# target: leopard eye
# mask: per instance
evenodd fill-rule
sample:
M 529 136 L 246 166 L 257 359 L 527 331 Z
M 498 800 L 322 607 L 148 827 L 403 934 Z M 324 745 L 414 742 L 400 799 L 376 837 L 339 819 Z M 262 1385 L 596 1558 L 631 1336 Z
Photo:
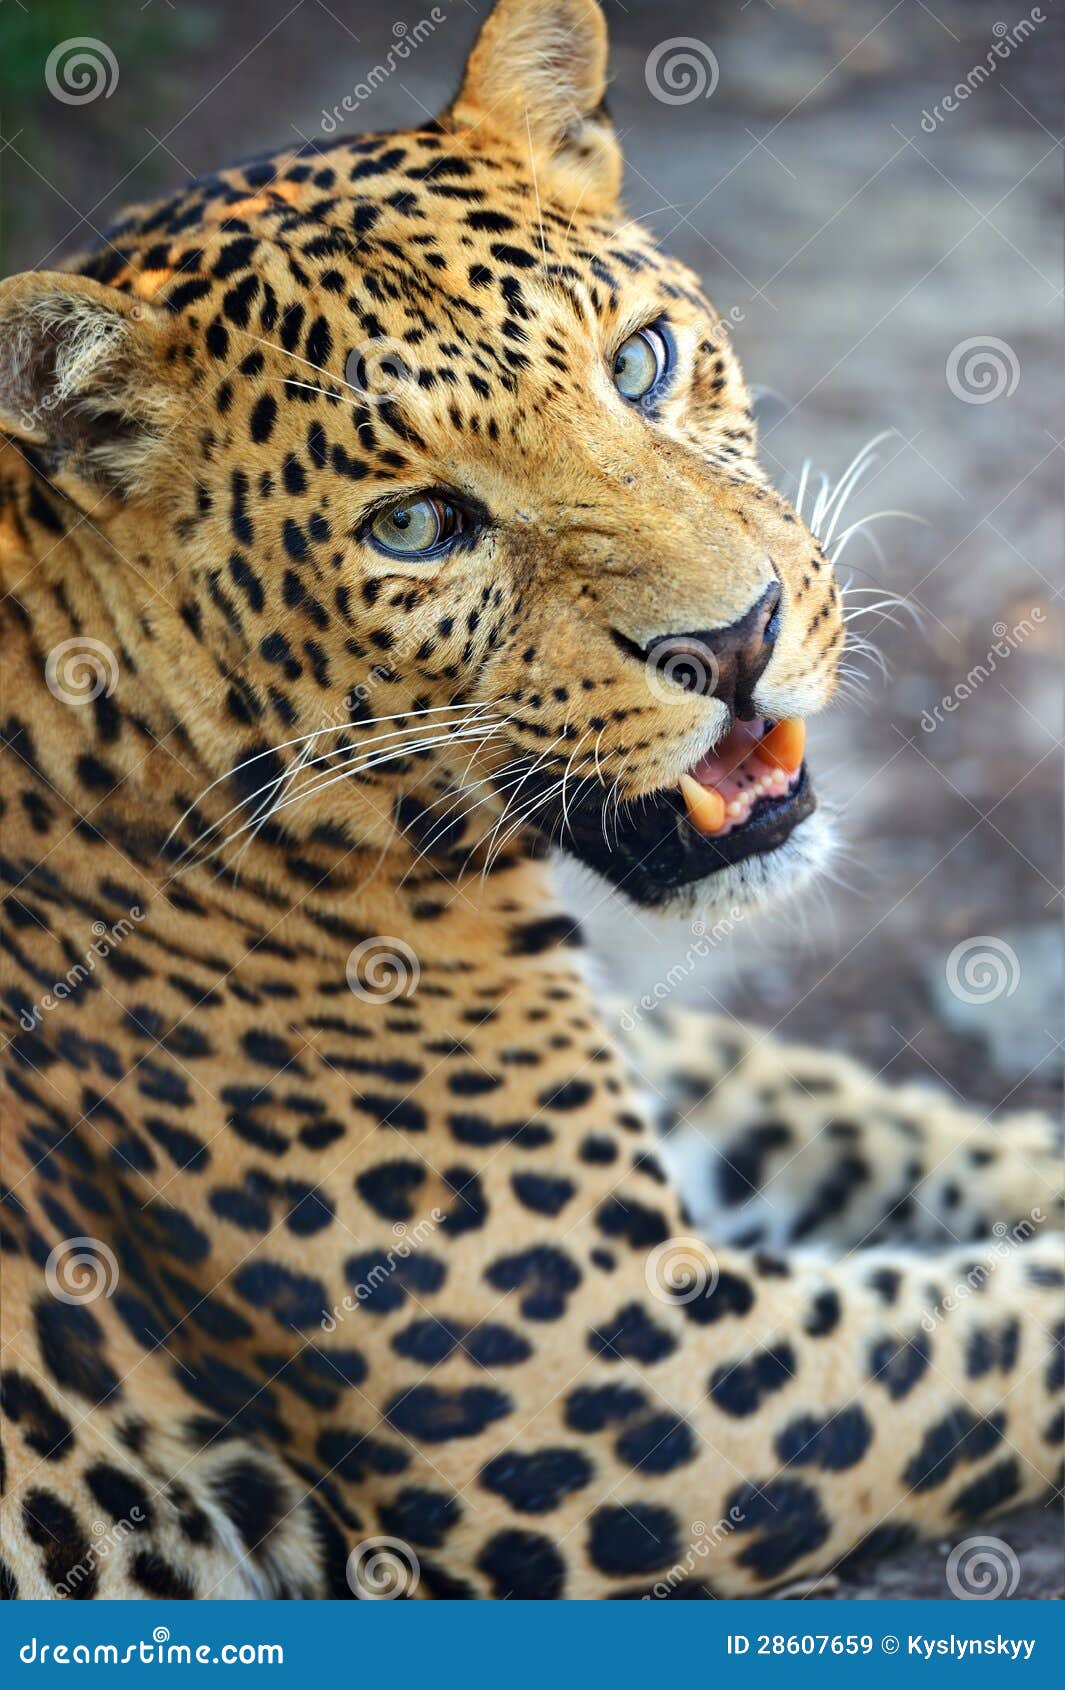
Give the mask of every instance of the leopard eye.
M 403 501 L 378 512 L 371 521 L 369 533 L 380 548 L 393 555 L 410 557 L 434 553 L 461 531 L 460 517 L 456 508 L 443 499 L 435 496 L 426 495 Z
M 670 361 L 669 348 L 665 337 L 657 327 L 648 326 L 631 335 L 616 352 L 613 367 L 613 378 L 618 390 L 627 400 L 638 401 L 644 398 L 656 388 L 668 370 Z

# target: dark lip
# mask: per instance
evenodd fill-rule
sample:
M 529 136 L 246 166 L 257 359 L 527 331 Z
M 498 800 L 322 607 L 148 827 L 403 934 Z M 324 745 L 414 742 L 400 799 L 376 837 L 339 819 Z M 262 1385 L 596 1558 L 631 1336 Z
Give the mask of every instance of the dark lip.
M 777 850 L 817 806 L 806 764 L 802 765 L 795 788 L 781 797 L 759 799 L 746 822 L 718 838 L 705 837 L 691 824 L 678 789 L 672 788 L 615 807 L 607 790 L 597 782 L 570 785 L 564 814 L 560 802 L 549 800 L 534 812 L 534 827 L 540 835 L 595 871 L 636 902 L 651 908 L 664 903 L 683 888 L 752 857 Z M 554 777 L 536 769 L 532 758 L 520 790 L 531 799 L 557 785 Z

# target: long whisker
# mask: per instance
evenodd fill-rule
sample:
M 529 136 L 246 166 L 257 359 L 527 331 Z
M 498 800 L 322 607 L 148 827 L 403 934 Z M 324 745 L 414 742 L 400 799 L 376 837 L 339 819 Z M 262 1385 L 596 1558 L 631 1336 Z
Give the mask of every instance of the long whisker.
M 459 703 L 420 710 L 411 710 L 370 718 L 357 726 L 347 719 L 337 723 L 331 723 L 271 746 L 245 759 L 204 787 L 167 835 L 166 844 L 170 841 L 192 813 L 214 789 L 253 764 L 278 752 L 328 734 L 349 731 L 360 731 L 364 728 L 391 721 L 405 721 L 412 717 L 433 716 L 453 711 L 465 711 L 482 710 L 488 707 L 484 702 L 466 704 Z M 375 737 L 388 739 L 389 735 Z
M 883 614 L 886 607 L 897 609 L 909 615 L 918 627 L 923 627 L 925 618 L 921 607 L 905 595 L 877 588 L 855 588 L 848 586 L 843 593 L 845 604 L 853 597 L 881 594 L 876 603 L 868 606 L 855 606 L 853 610 L 848 612 L 847 619 L 852 615 Z
M 876 448 L 884 441 L 893 437 L 894 430 L 886 430 L 871 439 L 855 455 L 837 482 L 835 488 L 822 513 L 822 522 L 828 521 L 823 533 L 819 527 L 816 534 L 823 546 L 827 547 L 846 503 L 861 477 L 876 461 Z
M 543 808 L 561 792 L 562 778 L 556 778 L 555 783 L 545 791 L 530 800 L 516 812 L 510 826 L 499 840 L 490 843 L 488 858 L 483 872 L 486 876 L 494 860 L 498 860 L 510 839 L 520 832 L 539 808 Z
M 365 399 L 349 399 L 343 394 L 336 392 L 332 392 L 315 384 L 297 381 L 288 376 L 266 378 L 284 386 L 307 391 L 329 399 L 333 399 L 337 403 L 358 410 L 364 410 L 366 403 Z M 328 379 L 337 379 L 332 377 Z
M 480 788 L 486 787 L 493 788 L 501 795 L 506 788 L 500 784 L 503 776 L 521 765 L 525 759 L 514 758 L 499 769 L 472 782 L 467 779 L 469 771 L 483 747 L 492 736 L 501 732 L 500 727 L 489 730 L 475 745 L 459 783 L 458 789 L 444 813 L 438 820 L 422 848 L 404 873 L 401 884 L 407 880 L 453 821 L 463 821 L 493 795 L 491 791 L 476 797 L 456 817 L 456 812 L 461 804 Z M 503 727 L 513 720 L 512 716 L 505 719 Z
M 812 467 L 811 461 L 808 457 L 803 463 L 794 500 L 794 508 L 798 516 L 803 517 L 803 508 L 809 476 Z
M 841 555 L 844 548 L 851 536 L 860 532 L 873 522 L 888 518 L 895 518 L 916 523 L 922 526 L 931 526 L 926 520 L 910 512 L 899 510 L 890 509 L 871 513 L 852 524 L 839 535 L 835 542 L 835 548 L 830 557 L 834 565 Z
M 406 750 L 422 750 L 473 739 L 483 731 L 483 724 L 475 729 L 466 728 L 452 733 L 442 734 L 431 740 L 419 740 L 403 748 L 393 748 L 354 767 L 350 763 L 326 779 L 309 783 L 275 806 L 271 812 L 272 817 L 342 781 L 348 781 L 354 774 L 391 761 Z M 229 835 L 217 848 L 223 850 L 255 824 L 249 822 Z
M 573 762 L 581 746 L 592 731 L 589 727 L 577 742 L 570 754 L 564 769 L 561 782 L 561 804 L 564 828 L 569 826 L 569 818 L 566 795 L 566 785 L 572 771 Z
M 505 804 L 504 809 L 497 821 L 488 843 L 486 860 L 482 875 L 482 885 L 486 879 L 492 857 L 492 846 L 507 817 L 508 812 L 522 786 L 544 763 L 554 748 L 564 737 L 561 733 L 529 767 L 518 782 L 514 792 Z M 477 841 L 475 849 L 479 847 L 485 836 Z
M 279 353 L 283 356 L 299 363 L 321 375 L 328 380 L 336 381 L 353 392 L 359 392 L 345 377 L 341 378 L 318 364 L 275 342 L 244 329 L 237 329 L 236 332 L 260 345 Z
M 354 747 L 336 750 L 307 762 L 305 767 L 332 761 L 335 757 L 347 756 L 341 772 L 346 778 L 399 756 L 420 750 L 431 744 L 446 743 L 445 735 L 434 739 L 401 737 L 399 743 L 371 758 L 360 759 L 364 747 L 357 751 Z M 253 803 L 264 792 L 272 788 L 286 785 L 293 771 L 288 769 L 284 774 L 252 794 L 250 799 L 237 803 L 187 846 L 180 856 L 190 857 L 197 847 L 225 825 L 231 816 L 245 811 L 249 802 Z M 220 843 L 221 849 L 246 830 L 242 828 Z M 299 788 L 299 796 L 306 795 L 307 787 Z M 251 821 L 260 820 L 258 810 Z M 447 724 L 432 724 L 437 730 Z M 394 736 L 375 736 L 375 740 Z M 284 806 L 275 803 L 274 811 Z M 367 746 L 374 744 L 372 740 L 367 742 Z
M 240 865 L 254 840 L 265 826 L 270 818 L 276 798 L 281 797 L 297 780 L 310 755 L 311 745 L 309 741 L 297 754 L 286 777 L 278 788 L 278 792 L 265 799 L 253 820 L 257 823 L 250 831 L 233 864 L 234 873 L 239 872 Z

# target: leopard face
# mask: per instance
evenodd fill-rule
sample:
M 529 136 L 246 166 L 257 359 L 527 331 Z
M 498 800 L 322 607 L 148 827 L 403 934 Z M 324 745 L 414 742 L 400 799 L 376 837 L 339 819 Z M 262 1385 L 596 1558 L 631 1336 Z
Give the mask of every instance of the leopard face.
M 420 849 L 487 852 L 519 830 L 557 841 L 645 905 L 715 906 L 784 894 L 823 860 L 829 840 L 802 757 L 802 722 L 832 698 L 844 635 L 829 559 L 761 471 L 748 395 L 724 325 L 687 268 L 662 254 L 619 205 L 620 154 L 602 105 L 606 52 L 602 17 L 589 0 L 572 0 L 545 79 L 537 8 L 503 3 L 483 31 L 458 97 L 436 126 L 309 146 L 223 171 L 122 220 L 72 275 L 17 277 L 2 293 L 5 426 L 46 459 L 50 477 L 88 516 L 105 552 L 141 559 L 180 611 L 133 610 L 134 580 L 119 567 L 103 582 L 142 680 L 185 727 L 214 782 L 231 775 L 223 814 L 248 829 L 269 805 L 269 825 L 298 840 L 388 839 L 417 817 Z

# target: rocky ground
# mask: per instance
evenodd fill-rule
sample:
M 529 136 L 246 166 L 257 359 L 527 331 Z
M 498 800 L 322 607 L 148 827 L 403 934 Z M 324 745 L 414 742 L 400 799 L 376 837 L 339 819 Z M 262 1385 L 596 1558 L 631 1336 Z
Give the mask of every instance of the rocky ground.
M 844 844 L 837 881 L 803 910 L 739 929 L 685 977 L 676 995 L 860 1055 L 888 1076 L 946 1083 L 988 1108 L 1057 1104 L 1060 1070 L 1061 643 L 1060 152 L 1056 131 L 1065 42 L 1056 0 L 1044 0 L 1037 32 L 995 58 L 1024 9 L 956 0 L 606 0 L 614 40 L 612 109 L 626 140 L 629 207 L 703 275 L 760 395 L 765 462 L 786 489 L 806 457 L 834 479 L 871 435 L 892 430 L 847 516 L 902 509 L 921 521 L 888 518 L 850 541 L 842 573 L 857 585 L 910 595 L 921 626 L 869 616 L 861 625 L 892 667 L 863 705 L 842 704 L 812 732 L 811 760 L 819 793 L 838 812 Z M 123 66 L 113 97 L 80 108 L 58 104 L 42 91 L 39 65 L 65 14 L 60 0 L 47 0 L 11 20 L 24 35 L 8 70 L 22 67 L 5 120 L 6 269 L 47 262 L 129 199 L 161 191 L 191 173 L 295 135 L 322 135 L 322 119 L 403 36 L 393 5 L 234 0 L 147 13 L 137 0 L 114 0 L 94 21 Z M 388 129 L 444 104 L 486 1 L 441 5 L 445 20 L 383 82 L 350 126 Z M 581 888 L 596 940 L 612 971 L 633 993 L 651 989 L 691 940 L 600 904 L 597 890 Z M 1020 1558 L 1017 1597 L 1061 1594 L 1060 1514 L 1052 1509 L 994 1527 Z M 668 104 L 647 87 L 648 54 L 681 35 L 707 44 L 719 72 L 711 97 Z M 945 1548 L 905 1557 L 838 1595 L 944 1596 Z M 957 974 L 975 938 L 993 966 L 984 978 Z M 972 91 L 949 113 L 943 97 L 968 77 Z M 431 8 L 410 8 L 408 28 Z

